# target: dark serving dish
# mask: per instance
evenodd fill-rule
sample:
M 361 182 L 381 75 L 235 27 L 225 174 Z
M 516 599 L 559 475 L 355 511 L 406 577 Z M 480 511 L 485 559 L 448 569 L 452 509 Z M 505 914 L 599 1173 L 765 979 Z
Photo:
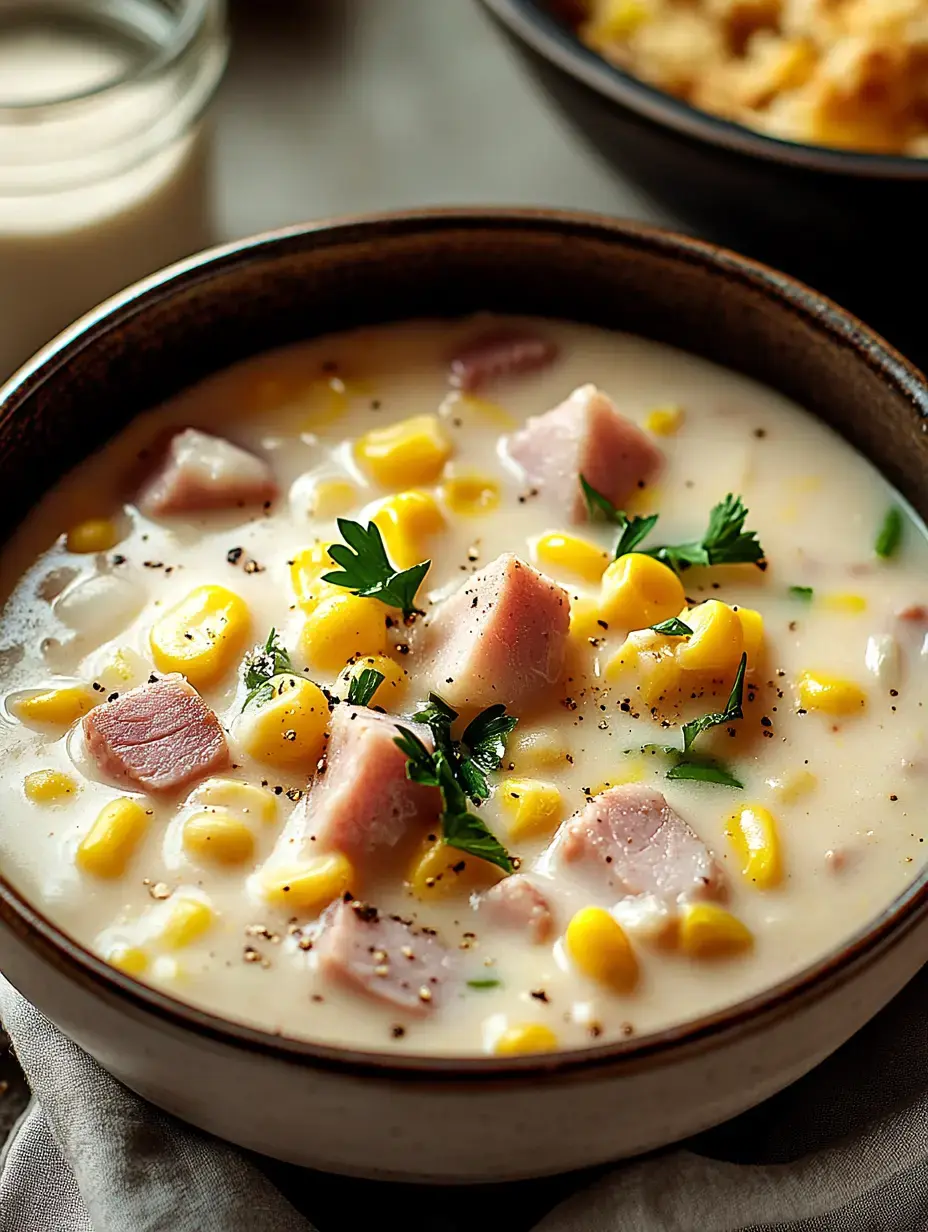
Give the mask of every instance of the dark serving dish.
M 571 8 L 564 0 L 481 0 L 548 94 L 579 131 L 620 174 L 636 184 L 681 226 L 796 274 L 861 315 L 924 366 L 928 366 L 928 345 L 921 306 L 928 277 L 928 159 L 863 153 L 785 142 L 703 112 L 615 67 L 581 42 L 564 16 Z

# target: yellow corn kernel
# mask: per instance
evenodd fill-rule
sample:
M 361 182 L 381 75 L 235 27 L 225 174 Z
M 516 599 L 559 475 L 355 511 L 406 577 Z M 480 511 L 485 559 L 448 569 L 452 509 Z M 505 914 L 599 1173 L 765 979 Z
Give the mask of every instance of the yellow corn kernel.
M 294 912 L 318 914 L 330 903 L 350 890 L 355 878 L 353 866 L 346 856 L 337 851 L 314 857 L 300 866 L 269 870 L 262 875 L 261 882 L 265 898 L 272 904 Z
M 197 858 L 225 865 L 242 864 L 253 856 L 255 844 L 252 832 L 244 822 L 227 810 L 215 808 L 194 813 L 185 820 L 183 828 L 183 844 L 188 853 Z
M 360 438 L 355 445 L 355 455 L 359 463 L 379 485 L 389 488 L 404 487 L 430 483 L 437 479 L 452 451 L 452 446 L 437 417 L 423 414 L 380 429 L 372 430 Z
M 215 914 L 209 903 L 197 898 L 176 897 L 172 902 L 159 933 L 159 939 L 163 945 L 171 949 L 180 949 L 193 943 L 207 931 L 215 919 Z
M 310 496 L 309 509 L 310 515 L 319 518 L 332 518 L 345 514 L 353 508 L 358 499 L 358 489 L 350 480 L 343 478 L 321 478 L 314 485 Z
M 643 516 L 660 511 L 662 500 L 662 494 L 660 486 L 655 484 L 636 489 L 625 501 L 625 513 Z
M 615 786 L 640 782 L 644 780 L 646 767 L 644 759 L 641 755 L 627 755 L 619 769 L 610 775 L 609 780 L 604 780 L 589 789 L 591 796 L 598 795 Z
M 197 588 L 161 617 L 153 626 L 150 633 L 150 642 L 156 667 L 163 672 L 180 672 L 197 689 L 206 688 L 218 682 L 241 656 L 250 631 L 250 617 L 247 605 L 238 595 L 222 586 L 206 585 Z
M 410 867 L 406 880 L 409 891 L 415 896 L 422 899 L 451 897 L 455 895 L 466 895 L 495 883 L 503 876 L 502 871 L 486 861 L 469 855 L 434 838 L 427 838 L 421 846 Z
M 386 609 L 378 600 L 356 596 L 340 588 L 337 593 L 325 599 L 311 612 L 307 614 L 300 637 L 300 650 L 307 661 L 322 670 L 337 671 L 355 657 L 382 653 L 386 643 Z
M 500 499 L 500 485 L 490 477 L 477 474 L 465 474 L 452 477 L 443 484 L 440 490 L 441 497 L 445 505 L 454 513 L 461 516 L 481 516 L 489 513 L 498 507 Z
M 521 770 L 547 769 L 565 766 L 567 751 L 562 740 L 558 739 L 550 730 L 519 730 L 511 737 L 507 746 L 507 758 Z
M 147 680 L 151 672 L 151 666 L 144 658 L 131 648 L 121 647 L 115 651 L 109 659 L 95 675 L 94 679 L 103 686 L 106 691 L 122 691 L 142 683 Z
M 515 417 L 500 404 L 475 395 L 453 392 L 442 404 L 442 414 L 457 416 L 471 414 L 484 419 L 503 430 L 512 430 L 518 425 Z
M 112 548 L 120 540 L 120 533 L 116 524 L 111 519 L 89 519 L 72 527 L 68 532 L 66 538 L 66 546 L 68 551 L 75 554 L 88 554 L 105 552 Z
M 610 555 L 593 543 L 565 532 L 548 532 L 540 537 L 535 544 L 534 558 L 542 565 L 559 572 L 566 572 L 594 584 L 600 581 L 610 561 Z
M 120 797 L 107 804 L 101 811 L 88 832 L 77 847 L 76 862 L 83 871 L 99 877 L 114 878 L 122 874 L 148 826 L 148 815 L 140 802 L 128 797 Z
M 501 1056 L 515 1056 L 553 1051 L 558 1048 L 558 1038 L 551 1028 L 541 1023 L 526 1023 L 507 1027 L 494 1043 L 494 1054 Z
M 706 958 L 729 956 L 745 951 L 753 946 L 753 935 L 741 921 L 731 913 L 714 903 L 694 903 L 684 907 L 681 914 L 678 936 L 681 949 L 691 957 Z
M 677 661 L 683 670 L 719 673 L 734 672 L 737 668 L 744 650 L 744 636 L 741 622 L 737 614 L 726 604 L 716 600 L 709 600 L 682 615 L 682 619 L 693 629 L 693 635 L 682 643 L 676 654 Z
M 303 424 L 304 430 L 315 431 L 329 426 L 342 417 L 348 410 L 352 398 L 368 396 L 372 388 L 369 382 L 361 380 L 346 380 L 339 376 L 331 375 L 313 381 L 304 389 L 300 391 L 300 396 L 307 405 L 309 413 Z
M 685 602 L 684 588 L 679 578 L 670 568 L 653 558 L 640 553 L 627 553 L 611 563 L 603 574 L 600 604 L 600 614 L 610 625 L 614 624 L 626 629 L 641 629 L 678 615 Z
M 112 966 L 130 976 L 139 976 L 145 972 L 149 964 L 148 955 L 141 947 L 120 944 L 112 947 L 105 955 L 105 960 Z
M 820 606 L 826 610 L 837 614 L 856 615 L 867 611 L 867 601 L 864 596 L 858 594 L 837 592 L 823 595 L 820 600 Z
M 729 817 L 725 833 L 742 862 L 741 874 L 761 889 L 768 889 L 778 885 L 782 878 L 782 862 L 780 842 L 777 824 L 772 814 L 765 807 L 758 805 L 750 805 L 741 807 Z
M 681 428 L 684 420 L 684 412 L 681 407 L 674 405 L 655 408 L 648 413 L 645 422 L 645 429 L 655 435 L 664 436 L 674 436 Z
M 445 526 L 445 520 L 436 500 L 430 493 L 410 489 L 387 498 L 378 504 L 371 519 L 380 529 L 389 558 L 398 569 L 407 569 L 420 562 L 427 556 L 425 545 L 429 537 L 442 531 Z
M 800 675 L 797 685 L 797 691 L 800 707 L 808 711 L 815 710 L 834 715 L 848 715 L 860 711 L 866 704 L 866 695 L 863 689 L 853 681 L 818 672 L 806 671 Z
M 12 702 L 10 708 L 15 716 L 27 722 L 60 726 L 68 726 L 86 714 L 105 698 L 84 685 L 73 685 L 60 687 L 33 694 Z
M 408 683 L 408 674 L 395 660 L 384 654 L 364 656 L 344 669 L 337 680 L 334 692 L 338 698 L 347 699 L 352 681 L 366 670 L 376 670 L 384 677 L 368 703 L 389 709 L 398 703 L 405 693 Z
M 186 800 L 187 806 L 198 805 L 206 809 L 219 809 L 244 818 L 252 818 L 264 824 L 272 823 L 276 819 L 277 803 L 273 793 L 263 788 L 237 780 L 217 777 L 203 781 Z
M 575 913 L 567 926 L 564 942 L 566 952 L 576 967 L 590 978 L 618 992 L 627 993 L 633 989 L 638 979 L 638 964 L 633 950 L 625 932 L 609 912 L 600 907 L 586 907 Z
M 298 552 L 290 563 L 291 586 L 299 607 L 308 612 L 313 610 L 322 600 L 340 592 L 339 588 L 321 580 L 323 575 L 332 571 L 337 571 L 338 567 L 328 554 L 328 546 L 317 540 L 313 545 Z
M 569 637 L 577 644 L 588 644 L 589 639 L 600 639 L 606 636 L 608 632 L 608 622 L 601 619 L 598 601 L 590 598 L 578 598 L 571 601 L 570 614 Z
M 499 787 L 499 800 L 507 816 L 507 828 L 509 837 L 514 841 L 551 835 L 561 819 L 563 811 L 561 792 L 553 784 L 531 778 L 507 778 Z
M 677 639 L 670 639 L 646 630 L 631 633 L 617 652 L 606 664 L 605 677 L 610 683 L 622 685 L 630 692 L 635 688 L 646 706 L 654 706 L 674 696 L 680 688 L 681 670 L 676 657 Z M 634 676 L 635 684 L 630 683 L 629 676 Z
M 764 626 L 762 614 L 756 610 L 739 607 L 733 608 L 741 625 L 743 644 L 743 651 L 748 655 L 748 666 L 754 666 L 760 657 L 764 642 Z
M 581 31 L 583 40 L 601 49 L 615 43 L 624 41 L 652 16 L 651 9 L 646 0 L 601 0 L 593 9 L 593 17 L 584 24 Z
M 32 803 L 58 803 L 76 794 L 78 790 L 78 784 L 72 777 L 58 770 L 46 769 L 28 774 L 24 780 L 24 794 Z
M 810 794 L 816 787 L 818 783 L 817 776 L 806 770 L 801 770 L 779 779 L 767 780 L 768 784 L 780 800 L 787 804 L 795 803 L 804 796 Z
M 237 718 L 235 724 L 235 737 L 247 754 L 260 761 L 282 768 L 312 770 L 323 754 L 330 715 L 328 700 L 320 688 L 309 680 L 291 673 L 284 673 L 273 677 Z

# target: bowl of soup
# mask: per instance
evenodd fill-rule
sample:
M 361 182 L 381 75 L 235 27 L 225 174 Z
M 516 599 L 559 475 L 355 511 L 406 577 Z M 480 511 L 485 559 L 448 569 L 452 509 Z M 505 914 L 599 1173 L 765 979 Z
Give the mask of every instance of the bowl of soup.
M 927 269 L 920 224 L 927 207 L 924 0 L 791 4 L 786 0 L 751 4 L 638 0 L 482 0 L 518 56 L 585 141 L 675 221 L 701 235 L 738 248 L 812 282 L 861 315 L 925 366 L 923 342 L 908 310 L 908 286 L 923 280 Z
M 0 864 L 0 953 L 6 978 L 125 1084 L 170 1112 L 247 1148 L 313 1167 L 380 1177 L 486 1181 L 556 1172 L 650 1150 L 729 1118 L 805 1073 L 876 1013 L 922 964 L 928 921 L 924 842 L 926 573 L 925 379 L 862 324 L 795 282 L 726 252 L 667 233 L 581 215 L 447 210 L 293 229 L 209 252 L 145 281 L 82 320 L 3 389 L 0 464 L 4 484 Z

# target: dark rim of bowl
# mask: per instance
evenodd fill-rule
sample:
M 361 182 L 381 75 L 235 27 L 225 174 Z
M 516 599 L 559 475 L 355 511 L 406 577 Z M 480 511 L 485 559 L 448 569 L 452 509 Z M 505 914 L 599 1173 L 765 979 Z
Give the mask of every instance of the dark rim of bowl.
M 861 152 L 782 140 L 698 109 L 619 68 L 587 46 L 537 0 L 481 0 L 492 13 L 533 50 L 588 87 L 652 121 L 700 141 L 770 161 L 821 171 L 865 178 L 928 181 L 928 158 Z
M 225 1020 L 126 976 L 67 935 L 25 899 L 0 873 L 0 919 L 26 946 L 90 992 L 128 1003 L 134 1013 L 150 1013 L 173 1030 L 192 1031 L 218 1044 L 318 1068 L 383 1079 L 466 1082 L 480 1079 L 529 1082 L 540 1077 L 585 1074 L 619 1063 L 630 1069 L 686 1052 L 716 1048 L 733 1030 L 749 1034 L 790 1016 L 801 1003 L 814 1000 L 847 983 L 910 933 L 928 913 L 928 864 L 911 884 L 870 922 L 834 951 L 763 992 L 707 1015 L 647 1035 L 545 1054 L 506 1058 L 357 1050 L 313 1042 Z M 36 386 L 53 377 L 61 365 L 149 305 L 220 274 L 266 258 L 312 247 L 338 246 L 372 239 L 472 230 L 545 233 L 563 238 L 591 238 L 700 267 L 743 285 L 779 304 L 832 345 L 846 351 L 850 362 L 865 364 L 902 393 L 919 415 L 928 420 L 928 383 L 917 369 L 849 313 L 795 279 L 722 248 L 662 229 L 580 212 L 476 207 L 414 210 L 327 220 L 285 228 L 228 244 L 191 257 L 132 286 L 90 312 L 43 349 L 0 390 L 0 416 L 12 414 Z

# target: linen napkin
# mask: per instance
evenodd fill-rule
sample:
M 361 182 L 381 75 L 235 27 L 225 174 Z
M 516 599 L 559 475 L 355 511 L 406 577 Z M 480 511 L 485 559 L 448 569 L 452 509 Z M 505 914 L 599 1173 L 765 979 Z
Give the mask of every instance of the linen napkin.
M 686 1232 L 925 1232 L 928 1227 L 928 969 L 873 1023 L 812 1074 L 766 1104 L 687 1145 L 590 1176 L 443 1191 L 334 1178 L 253 1158 L 175 1121 L 129 1092 L 65 1037 L 0 977 L 0 1013 L 29 1081 L 34 1098 L 0 1156 L 0 1232 L 341 1232 L 376 1218 L 379 1225 L 415 1228 L 421 1232 L 463 1232 L 477 1225 L 513 1232 Z

